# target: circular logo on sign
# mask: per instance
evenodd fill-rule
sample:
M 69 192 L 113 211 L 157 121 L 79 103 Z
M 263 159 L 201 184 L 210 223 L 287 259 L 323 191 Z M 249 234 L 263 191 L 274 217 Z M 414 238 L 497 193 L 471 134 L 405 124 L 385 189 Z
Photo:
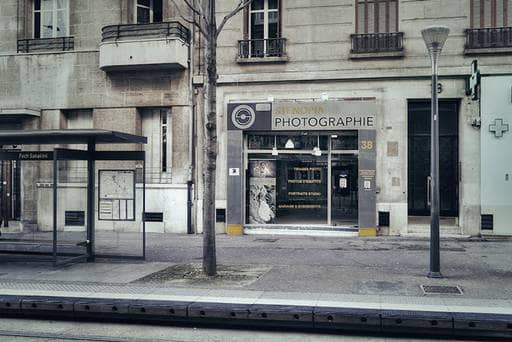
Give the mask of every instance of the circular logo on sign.
M 254 111 L 250 106 L 246 105 L 240 105 L 233 110 L 232 115 L 232 122 L 235 127 L 242 130 L 250 128 L 255 122 L 256 115 Z

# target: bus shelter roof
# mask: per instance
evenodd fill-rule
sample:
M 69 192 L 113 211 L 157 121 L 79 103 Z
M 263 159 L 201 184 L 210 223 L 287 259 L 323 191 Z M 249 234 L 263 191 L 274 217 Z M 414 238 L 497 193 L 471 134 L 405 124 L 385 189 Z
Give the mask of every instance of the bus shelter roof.
M 122 132 L 99 129 L 57 129 L 53 130 L 10 130 L 0 131 L 0 145 L 14 145 L 47 144 L 85 144 L 89 143 L 100 144 L 129 143 L 134 143 L 143 144 L 147 143 L 147 137 Z

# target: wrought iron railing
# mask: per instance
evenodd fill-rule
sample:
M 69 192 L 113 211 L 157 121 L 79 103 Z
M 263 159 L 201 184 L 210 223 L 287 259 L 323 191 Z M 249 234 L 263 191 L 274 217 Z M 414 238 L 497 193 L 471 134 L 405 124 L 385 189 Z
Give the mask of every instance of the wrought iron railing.
M 187 43 L 190 41 L 190 30 L 178 22 L 158 22 L 160 23 L 140 24 L 127 24 L 106 26 L 102 28 L 102 42 L 124 40 L 138 38 L 148 39 L 151 38 L 175 38 L 180 39 Z
M 355 54 L 360 53 L 369 53 L 392 52 L 399 52 L 403 50 L 403 32 L 393 32 L 389 33 L 378 33 L 356 34 L 351 34 L 351 40 L 352 44 L 351 53 Z
M 467 29 L 465 30 L 466 36 L 466 40 L 465 49 L 478 49 L 499 48 L 512 47 L 512 27 L 503 27 L 499 28 L 487 28 Z
M 26 39 L 19 39 L 17 42 L 17 52 L 20 53 L 43 52 L 46 51 L 69 51 L 74 49 L 74 37 L 71 36 L 67 37 L 48 38 Z
M 245 59 L 246 58 L 252 58 L 275 57 L 282 57 L 286 55 L 286 38 L 271 38 L 269 39 L 263 39 L 241 40 L 239 42 L 239 58 Z

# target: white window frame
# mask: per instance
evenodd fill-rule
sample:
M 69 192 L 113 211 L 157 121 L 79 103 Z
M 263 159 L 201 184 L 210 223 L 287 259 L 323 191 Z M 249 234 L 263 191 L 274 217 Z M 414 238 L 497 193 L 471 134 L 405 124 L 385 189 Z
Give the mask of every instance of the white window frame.
M 264 0 L 264 8 L 260 10 L 252 10 L 250 6 L 249 9 L 249 37 L 251 37 L 252 29 L 252 14 L 255 13 L 264 13 L 264 35 L 263 39 L 268 39 L 269 16 L 270 11 L 271 12 L 279 12 L 279 6 L 275 9 L 269 9 L 268 4 L 268 0 Z M 280 13 L 277 14 L 280 15 Z
M 149 23 L 153 23 L 154 21 L 154 1 L 152 0 L 150 0 L 150 4 L 149 7 L 146 6 L 138 3 L 138 0 L 134 0 L 134 9 L 135 7 L 134 16 L 134 23 L 138 24 L 138 16 L 137 18 L 138 12 L 138 8 L 141 7 L 139 8 L 149 9 L 150 16 L 149 21 Z
M 42 11 L 42 2 L 46 0 L 41 0 L 40 10 L 35 10 L 35 1 L 32 2 L 32 8 L 33 12 L 32 19 L 32 36 L 34 39 L 49 38 L 53 38 L 64 37 L 69 36 L 69 28 L 70 24 L 69 20 L 70 16 L 69 5 L 69 0 L 65 0 L 65 7 L 61 9 L 56 8 L 57 4 L 57 0 L 51 0 L 53 5 L 51 11 Z M 42 17 L 43 12 L 49 12 L 52 12 L 52 37 L 42 37 L 43 27 L 43 15 Z M 65 11 L 66 22 L 67 24 L 64 29 L 64 33 L 61 37 L 57 35 L 57 16 L 58 12 L 63 12 L 61 11 Z M 40 18 L 39 37 L 35 37 L 35 18 L 37 12 Z
M 270 38 L 268 37 L 269 21 L 269 12 L 277 12 L 278 14 L 279 20 L 281 20 L 279 11 L 280 7 L 278 1 L 278 7 L 275 9 L 269 9 L 268 0 L 264 0 L 264 8 L 259 10 L 252 10 L 250 3 L 249 5 L 248 22 L 249 20 L 248 30 L 248 34 L 249 40 L 252 40 L 252 14 L 260 13 L 264 13 L 264 18 L 263 23 L 264 27 L 263 44 L 263 48 L 264 56 L 268 55 L 267 54 L 267 45 L 264 41 Z M 283 0 L 278 0 L 281 1 Z

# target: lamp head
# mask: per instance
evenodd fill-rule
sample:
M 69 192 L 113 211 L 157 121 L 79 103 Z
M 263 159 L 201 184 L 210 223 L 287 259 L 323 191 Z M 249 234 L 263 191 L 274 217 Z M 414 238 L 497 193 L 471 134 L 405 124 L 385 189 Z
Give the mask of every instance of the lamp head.
M 421 31 L 423 39 L 430 54 L 435 53 L 440 53 L 445 43 L 447 38 L 450 31 L 448 27 L 444 26 L 429 26 Z
M 286 141 L 285 146 L 285 148 L 288 149 L 294 149 L 295 147 L 293 140 L 290 138 Z

